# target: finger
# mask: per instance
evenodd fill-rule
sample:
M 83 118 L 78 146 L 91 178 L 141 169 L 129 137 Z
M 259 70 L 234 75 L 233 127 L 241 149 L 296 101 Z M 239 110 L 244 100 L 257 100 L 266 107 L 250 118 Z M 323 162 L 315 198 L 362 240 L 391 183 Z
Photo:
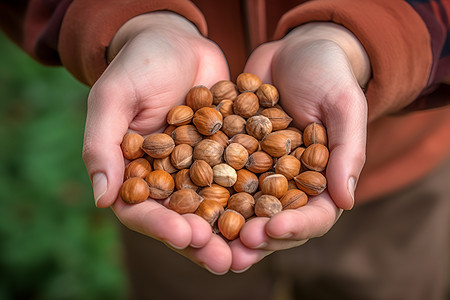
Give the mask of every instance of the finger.
M 213 274 L 218 275 L 222 275 L 228 272 L 230 268 L 232 261 L 232 254 L 230 248 L 224 239 L 215 234 L 213 234 L 207 244 L 200 248 L 196 248 L 190 247 L 181 250 L 175 249 L 174 250 L 186 257 L 200 266 L 206 269 Z
M 188 247 L 192 241 L 192 231 L 198 228 L 191 228 L 191 224 L 183 217 L 174 211 L 168 209 L 156 201 L 150 199 L 141 203 L 129 205 L 119 199 L 111 206 L 119 221 L 132 230 L 161 241 L 170 245 L 175 248 L 180 249 Z
M 322 108 L 323 110 L 324 121 L 329 139 L 330 158 L 327 166 L 326 175 L 328 182 L 328 190 L 332 198 L 338 207 L 345 209 L 351 209 L 354 204 L 354 193 L 359 176 L 365 162 L 367 119 L 367 104 L 364 95 L 357 85 L 352 88 L 342 89 L 335 95 L 328 95 L 334 99 L 327 101 L 327 106 Z
M 207 223 L 204 219 L 194 214 L 184 214 L 183 217 L 189 224 L 192 229 L 192 234 L 190 246 L 194 248 L 200 248 L 205 246 L 211 238 L 212 234 L 211 225 Z
M 231 270 L 235 273 L 242 273 L 246 271 L 253 265 L 257 263 L 267 256 L 274 252 L 272 251 L 251 249 L 242 244 L 242 242 L 238 239 L 231 242 L 230 246 L 232 253 L 233 260 L 231 266 Z

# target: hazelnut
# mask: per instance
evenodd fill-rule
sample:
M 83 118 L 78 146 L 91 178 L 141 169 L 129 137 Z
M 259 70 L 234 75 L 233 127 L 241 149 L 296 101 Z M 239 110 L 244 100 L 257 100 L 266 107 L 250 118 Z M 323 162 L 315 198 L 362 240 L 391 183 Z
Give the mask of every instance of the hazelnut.
M 235 169 L 238 170 L 244 167 L 247 162 L 248 158 L 248 152 L 245 147 L 238 143 L 230 143 L 225 149 L 224 154 L 224 158 L 225 162 Z
M 226 239 L 231 240 L 236 239 L 239 235 L 241 229 L 245 223 L 245 218 L 239 213 L 230 209 L 228 209 L 223 212 L 219 218 L 218 223 L 218 227 L 220 232 Z
M 170 161 L 173 166 L 177 169 L 184 169 L 189 168 L 193 161 L 193 149 L 190 145 L 186 144 L 180 144 L 176 146 L 175 146 L 170 156 Z
M 252 116 L 258 111 L 259 107 L 259 101 L 256 95 L 252 92 L 245 92 L 241 94 L 234 100 L 233 105 L 233 109 L 234 113 L 244 118 L 248 118 Z
M 232 195 L 229 200 L 228 203 L 227 209 L 231 209 L 238 212 L 239 213 L 246 219 L 247 219 L 254 215 L 254 212 L 255 200 L 252 195 L 246 192 L 239 192 L 237 193 Z
M 193 147 L 199 142 L 202 140 L 202 136 L 194 125 L 183 125 L 178 127 L 172 132 L 171 136 L 174 141 L 176 145 L 183 144 L 187 144 Z
M 161 170 L 155 170 L 150 172 L 145 179 L 149 187 L 149 196 L 154 199 L 160 200 L 168 198 L 172 193 L 175 187 L 174 179 L 168 172 Z
M 285 135 L 291 142 L 291 151 L 303 144 L 302 136 L 301 132 L 295 130 L 289 129 L 285 129 L 283 130 L 279 130 L 273 133 L 281 134 Z
M 324 175 L 319 172 L 313 171 L 305 171 L 293 178 L 298 188 L 303 191 L 307 194 L 313 196 L 321 194 L 325 190 L 327 185 L 327 181 Z
M 238 115 L 232 115 L 225 117 L 223 121 L 222 131 L 230 138 L 231 138 L 235 135 L 243 133 L 246 133 L 245 124 L 246 126 L 246 120 L 242 117 Z
M 229 138 L 229 143 L 238 143 L 242 145 L 247 151 L 249 155 L 250 155 L 259 149 L 259 143 L 257 139 L 247 134 L 244 134 L 240 133 L 242 134 L 238 134 L 234 135 L 230 140 Z
M 194 184 L 201 187 L 204 186 L 209 186 L 212 184 L 213 178 L 213 171 L 209 164 L 206 161 L 202 160 L 195 160 L 192 164 L 189 170 L 191 179 Z
M 217 132 L 222 126 L 223 118 L 219 111 L 213 108 L 209 107 L 202 107 L 196 111 L 194 115 L 192 120 L 200 134 L 207 135 L 211 135 Z
M 174 179 L 175 183 L 176 189 L 179 190 L 187 188 L 193 189 L 194 191 L 198 191 L 198 186 L 193 183 L 190 177 L 190 170 L 188 169 L 182 169 L 177 172 Z
M 215 182 L 220 185 L 226 187 L 230 187 L 234 185 L 237 179 L 237 175 L 236 170 L 227 164 L 223 163 L 216 165 L 213 168 L 213 176 L 214 182 Z
M 203 107 L 207 107 L 213 104 L 213 97 L 211 92 L 207 87 L 200 85 L 198 86 L 192 87 L 186 96 L 186 105 L 190 107 L 194 112 Z
M 195 214 L 200 216 L 201 217 L 209 223 L 213 229 L 214 233 L 218 233 L 217 222 L 220 216 L 224 211 L 224 207 L 218 202 L 213 200 L 208 200 L 204 199 L 200 204 L 195 212 Z
M 261 217 L 271 217 L 278 213 L 282 211 L 282 205 L 279 199 L 271 195 L 263 195 L 258 198 L 258 199 L 255 204 L 255 212 L 256 216 Z
M 144 139 L 142 146 L 142 150 L 150 156 L 154 158 L 163 158 L 169 156 L 175 146 L 175 142 L 169 135 L 162 133 L 155 133 Z
M 266 117 L 262 115 L 257 115 L 249 118 L 248 119 L 246 123 L 246 130 L 249 135 L 254 137 L 260 141 L 263 137 L 272 132 L 272 122 Z
M 271 195 L 279 199 L 287 192 L 288 188 L 288 181 L 284 175 L 278 174 L 274 174 L 268 176 L 263 180 L 261 185 L 261 189 L 264 195 Z
M 290 180 L 294 177 L 299 174 L 301 165 L 300 161 L 298 159 L 291 155 L 284 155 L 278 159 L 274 167 L 275 171 L 275 173 L 284 175 L 285 176 L 287 180 Z
M 243 92 L 250 91 L 254 92 L 261 86 L 262 82 L 260 78 L 256 75 L 251 73 L 243 73 L 239 74 L 236 80 L 236 84 L 238 89 L 241 93 Z
M 167 156 L 167 157 L 156 159 L 156 157 L 153 161 L 153 169 L 156 170 L 162 170 L 167 172 L 170 174 L 177 172 L 177 169 L 172 165 L 171 161 L 170 156 Z
M 329 151 L 327 147 L 321 144 L 312 144 L 308 146 L 302 155 L 301 160 L 302 163 L 307 169 L 320 172 L 325 169 L 328 162 L 329 156 Z
M 270 108 L 267 108 L 261 111 L 261 115 L 262 115 L 268 118 L 272 123 L 273 131 L 281 130 L 282 129 L 286 129 L 292 121 L 292 118 L 288 115 L 281 109 L 274 107 Z
M 236 172 L 237 176 L 237 179 L 233 187 L 236 192 L 246 192 L 252 194 L 257 191 L 259 184 L 258 177 L 253 173 L 245 169 L 241 169 Z
M 225 117 L 234 114 L 233 109 L 233 101 L 228 99 L 224 99 L 217 105 L 216 110 L 218 110 L 224 118 Z
M 314 122 L 309 124 L 305 127 L 305 128 L 303 132 L 303 137 L 305 146 L 307 147 L 312 144 L 321 144 L 326 146 L 327 144 L 327 135 L 325 127 L 322 125 Z
M 191 189 L 182 189 L 176 191 L 170 196 L 169 203 L 169 208 L 179 213 L 179 214 L 194 213 L 197 209 L 203 199 L 196 192 Z
M 133 160 L 141 157 L 145 154 L 141 148 L 144 138 L 140 135 L 136 133 L 132 132 L 127 132 L 124 136 L 121 143 L 121 147 L 123 154 L 123 155 L 126 159 Z
M 167 123 L 170 125 L 175 125 L 177 126 L 189 124 L 193 117 L 194 113 L 194 112 L 189 106 L 185 105 L 178 105 L 169 110 L 169 111 L 167 115 Z
M 147 184 L 143 178 L 137 177 L 133 177 L 126 180 L 122 185 L 119 192 L 121 199 L 125 202 L 130 204 L 134 204 L 139 203 L 144 201 L 148 198 L 149 194 L 149 189 Z
M 213 96 L 213 104 L 214 104 L 218 105 L 222 100 L 227 99 L 231 100 L 232 101 L 238 96 L 239 92 L 237 89 L 236 84 L 229 80 L 223 80 L 216 82 L 210 89 L 210 90 Z
M 305 205 L 307 202 L 308 198 L 306 194 L 302 191 L 298 189 L 289 189 L 285 194 L 280 200 L 281 204 L 282 204 L 283 210 L 286 209 L 295 209 Z
M 249 170 L 255 173 L 262 173 L 268 171 L 273 165 L 273 159 L 270 155 L 263 151 L 256 151 L 250 155 L 248 159 L 245 167 Z
M 194 148 L 193 152 L 193 156 L 194 160 L 204 160 L 212 167 L 218 164 L 223 162 L 223 158 L 224 148 L 219 143 L 214 140 L 208 139 L 204 139 L 197 144 Z
M 210 139 L 215 141 L 217 142 L 224 148 L 227 146 L 228 142 L 228 136 L 222 131 L 220 130 L 215 133 L 215 134 L 208 136 L 204 137 L 207 139 Z
M 221 206 L 225 207 L 227 205 L 229 197 L 230 197 L 230 193 L 227 188 L 224 187 L 217 184 L 212 184 L 211 186 L 202 188 L 199 192 L 200 195 L 206 200 L 212 200 L 216 201 L 221 204 Z
M 148 173 L 152 171 L 152 168 L 149 162 L 144 158 L 139 158 L 130 162 L 125 168 L 124 174 L 124 178 L 125 180 L 132 177 L 139 177 L 144 179 L 148 174 Z
M 259 174 L 258 180 L 259 188 L 261 188 L 263 180 L 267 177 L 267 176 L 272 175 L 276 173 L 272 171 L 268 171 L 266 172 L 265 172 L 260 175 Z
M 255 92 L 259 100 L 261 106 L 266 107 L 272 107 L 278 103 L 279 98 L 279 94 L 277 89 L 275 86 L 265 83 L 267 84 L 262 84 Z
M 272 132 L 264 137 L 260 144 L 262 149 L 263 150 L 267 153 L 273 157 L 277 158 L 290 153 L 291 145 L 291 141 L 286 135 L 277 133 L 276 132 Z

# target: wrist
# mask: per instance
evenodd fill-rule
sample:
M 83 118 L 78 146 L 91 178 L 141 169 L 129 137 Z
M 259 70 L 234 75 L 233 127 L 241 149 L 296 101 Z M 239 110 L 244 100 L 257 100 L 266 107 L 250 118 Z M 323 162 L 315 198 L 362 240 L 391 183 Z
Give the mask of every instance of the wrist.
M 335 43 L 341 47 L 345 53 L 350 64 L 355 77 L 361 87 L 366 87 L 371 75 L 371 67 L 369 58 L 363 46 L 354 34 L 343 26 L 330 22 L 312 22 L 297 27 L 290 32 L 285 38 L 294 38 L 296 42 L 303 43 L 301 42 L 308 43 L 319 40 L 329 40 Z
M 167 11 L 158 11 L 140 15 L 131 19 L 121 26 L 112 39 L 106 54 L 108 63 L 111 62 L 125 44 L 129 41 L 133 39 L 141 33 L 150 29 L 156 32 L 157 31 L 163 32 L 164 31 L 195 36 L 199 36 L 200 34 L 195 25 L 185 18 L 175 13 Z

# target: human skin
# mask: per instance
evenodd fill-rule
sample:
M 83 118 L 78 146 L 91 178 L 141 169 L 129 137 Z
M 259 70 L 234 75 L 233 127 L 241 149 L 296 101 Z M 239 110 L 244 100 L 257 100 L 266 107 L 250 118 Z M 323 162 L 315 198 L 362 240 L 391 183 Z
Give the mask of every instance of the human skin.
M 94 195 L 97 207 L 111 207 L 119 220 L 127 227 L 164 243 L 174 250 L 215 274 L 223 274 L 229 271 L 242 272 L 274 251 L 296 247 L 315 237 L 325 234 L 335 223 L 343 209 L 351 209 L 353 205 L 353 192 L 364 162 L 367 116 L 367 105 L 360 85 L 366 85 L 370 72 L 370 65 L 363 49 L 357 40 L 350 32 L 334 24 L 314 23 L 298 27 L 281 40 L 261 46 L 250 57 L 244 71 L 258 74 L 264 82 L 272 82 L 278 87 L 282 98 L 281 104 L 294 119 L 294 124 L 300 128 L 313 121 L 322 123 L 328 128 L 330 159 L 327 170 L 328 191 L 317 197 L 312 197 L 307 205 L 296 210 L 283 212 L 272 218 L 256 218 L 248 222 L 241 231 L 240 239 L 228 243 L 211 232 L 209 224 L 194 214 L 179 215 L 160 202 L 151 200 L 135 205 L 127 205 L 117 195 L 122 182 L 125 162 L 119 146 L 123 136 L 129 130 L 145 135 L 162 130 L 165 125 L 165 116 L 171 107 L 183 103 L 187 92 L 193 86 L 201 84 L 209 87 L 217 81 L 229 78 L 227 63 L 219 47 L 200 34 L 192 24 L 181 16 L 168 12 L 154 12 L 134 18 L 126 23 L 115 36 L 107 53 L 111 63 L 92 88 L 89 97 L 83 153 L 85 164 L 93 183 Z

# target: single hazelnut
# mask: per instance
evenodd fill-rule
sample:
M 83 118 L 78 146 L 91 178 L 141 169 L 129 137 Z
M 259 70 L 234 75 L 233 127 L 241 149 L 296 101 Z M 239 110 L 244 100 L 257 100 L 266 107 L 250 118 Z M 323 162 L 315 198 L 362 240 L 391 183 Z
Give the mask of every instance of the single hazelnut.
M 230 209 L 228 209 L 223 212 L 219 218 L 218 223 L 218 227 L 220 232 L 224 237 L 230 241 L 236 239 L 239 235 L 241 229 L 245 223 L 245 218 L 239 213 Z
M 125 168 L 124 174 L 124 178 L 125 180 L 132 177 L 139 177 L 144 179 L 152 169 L 151 164 L 144 158 L 137 158 L 139 159 L 132 160 Z
M 161 170 L 155 170 L 150 172 L 145 179 L 149 187 L 149 196 L 154 199 L 160 200 L 168 198 L 172 193 L 175 187 L 174 179 L 168 172 Z
M 217 222 L 220 216 L 224 211 L 224 207 L 218 202 L 213 200 L 208 200 L 204 199 L 200 204 L 195 212 L 195 214 L 201 217 L 209 223 L 213 230 L 213 232 L 217 233 L 219 232 L 217 224 Z
M 178 105 L 169 110 L 168 114 L 167 115 L 167 123 L 170 125 L 175 125 L 177 126 L 189 124 L 192 119 L 194 115 L 194 111 L 189 106 L 185 105 Z
M 193 213 L 196 211 L 203 199 L 196 192 L 191 189 L 182 189 L 176 191 L 170 196 L 169 203 L 169 208 L 179 213 L 180 214 Z
M 276 87 L 270 84 L 265 83 L 267 84 L 262 84 L 255 92 L 259 100 L 261 106 L 266 107 L 272 107 L 278 103 L 279 97 L 279 93 Z
M 275 174 L 275 172 L 273 171 L 269 171 L 265 172 L 259 175 L 258 180 L 259 187 L 261 190 L 262 183 L 263 181 L 267 176 Z
M 300 161 L 298 159 L 291 155 L 285 155 L 279 158 L 278 157 L 276 164 L 274 165 L 275 173 L 284 175 L 285 176 L 287 180 L 290 180 L 294 177 L 300 173 L 300 169 L 301 165 Z
M 175 146 L 175 142 L 169 135 L 162 133 L 154 133 L 144 139 L 142 147 L 145 153 L 154 158 L 161 158 L 169 156 Z
M 223 80 L 216 82 L 210 89 L 210 90 L 213 96 L 213 104 L 214 104 L 218 105 L 222 100 L 227 99 L 231 100 L 232 101 L 238 96 L 239 92 L 237 89 L 236 84 L 229 80 Z
M 177 172 L 177 168 L 174 167 L 171 162 L 170 156 L 166 156 L 168 157 L 160 158 L 155 158 L 153 161 L 153 169 L 156 170 L 162 170 L 167 172 L 170 174 Z
M 223 162 L 223 158 L 224 148 L 219 143 L 214 140 L 210 139 L 204 139 L 197 144 L 194 148 L 193 152 L 193 156 L 194 160 L 204 160 L 212 167 L 218 164 Z
M 319 172 L 313 171 L 305 171 L 293 178 L 298 188 L 303 191 L 307 194 L 313 196 L 321 194 L 325 190 L 327 186 L 327 181 L 324 175 Z
M 273 130 L 274 131 L 280 130 L 282 129 L 286 129 L 292 121 L 293 119 L 281 109 L 274 107 L 270 108 L 267 108 L 261 111 L 261 115 L 262 115 L 268 118 L 272 122 Z
M 247 219 L 254 215 L 254 212 L 255 200 L 252 195 L 246 192 L 239 192 L 237 193 L 232 195 L 229 200 L 228 203 L 227 209 L 231 209 L 236 211 L 240 213 L 245 219 Z
M 312 144 L 308 146 L 302 155 L 301 160 L 302 164 L 309 170 L 321 172 L 321 171 L 325 170 L 329 157 L 329 151 L 327 147 L 321 144 Z
M 172 165 L 177 169 L 184 169 L 189 168 L 193 161 L 193 147 L 187 144 L 180 144 L 175 146 L 170 156 L 170 160 Z
M 233 109 L 233 101 L 228 99 L 223 99 L 216 107 L 216 108 L 221 114 L 224 117 L 234 114 Z
M 229 197 L 230 197 L 230 193 L 227 188 L 224 187 L 217 184 L 212 184 L 211 186 L 202 188 L 199 192 L 199 196 L 200 195 L 206 200 L 213 200 L 221 204 L 221 206 L 225 207 L 227 205 Z
M 256 151 L 250 155 L 248 159 L 245 167 L 250 171 L 254 173 L 263 173 L 269 170 L 273 165 L 273 158 L 267 153 L 263 151 Z
M 235 169 L 238 170 L 242 168 L 246 165 L 248 158 L 248 152 L 245 147 L 238 143 L 231 143 L 225 148 L 224 153 L 224 159 L 226 163 Z
M 209 164 L 206 161 L 202 160 L 195 160 L 190 167 L 189 171 L 192 182 L 196 185 L 201 187 L 205 186 L 209 186 L 212 184 L 213 178 L 213 171 Z
M 247 151 L 249 155 L 250 155 L 256 151 L 259 150 L 260 144 L 259 146 L 259 141 L 255 138 L 254 137 L 247 134 L 244 134 L 240 133 L 242 134 L 238 134 L 234 135 L 230 140 L 229 138 L 229 143 L 238 143 L 242 145 Z
M 193 117 L 192 121 L 196 127 L 200 134 L 207 135 L 211 135 L 217 132 L 222 126 L 223 118 L 219 111 L 213 108 L 209 107 L 202 107 L 196 111 Z
M 217 142 L 224 148 L 228 145 L 228 136 L 222 131 L 220 130 L 218 131 L 212 135 L 208 136 L 205 136 L 205 139 L 209 139 L 213 140 Z
M 239 74 L 236 80 L 236 84 L 238 89 L 241 93 L 243 92 L 250 91 L 254 92 L 261 86 L 262 82 L 260 78 L 256 75 L 251 73 L 243 73 Z
M 199 187 L 192 182 L 190 175 L 189 169 L 182 169 L 177 172 L 174 179 L 176 189 L 179 190 L 187 188 L 194 189 L 192 190 L 197 191 Z
M 281 204 L 282 204 L 283 210 L 286 209 L 295 209 L 305 205 L 307 203 L 308 199 L 307 195 L 302 191 L 298 189 L 289 189 L 285 194 L 280 200 Z
M 282 205 L 279 199 L 271 195 L 263 195 L 258 198 L 258 199 L 255 204 L 255 212 L 256 216 L 261 217 L 272 217 L 276 214 L 282 211 Z
M 230 187 L 234 185 L 237 179 L 237 175 L 236 170 L 227 164 L 225 163 L 220 163 L 222 164 L 215 165 L 213 168 L 213 180 L 218 184 L 225 187 Z
M 257 115 L 251 117 L 247 119 L 246 126 L 246 131 L 249 135 L 254 137 L 259 140 L 263 139 L 266 135 L 272 132 L 272 122 L 266 117 L 262 115 Z
M 296 130 L 290 129 L 286 129 L 282 130 L 279 130 L 272 133 L 282 134 L 286 136 L 291 142 L 291 151 L 303 144 L 303 141 L 301 132 Z
M 260 144 L 262 149 L 263 150 L 267 153 L 273 157 L 277 158 L 290 153 L 291 147 L 291 141 L 286 135 L 277 133 L 276 132 L 272 132 L 264 137 Z
M 198 86 L 192 87 L 189 91 L 186 96 L 186 105 L 190 107 L 191 107 L 194 112 L 203 107 L 206 107 L 212 105 L 213 101 L 213 97 L 211 92 L 207 87 L 200 85 Z
M 321 144 L 326 146 L 327 144 L 327 135 L 325 127 L 322 125 L 314 122 L 309 124 L 305 127 L 305 128 L 303 132 L 303 137 L 305 146 L 307 147 L 312 144 Z
M 183 125 L 178 127 L 172 132 L 171 136 L 174 141 L 176 145 L 183 144 L 187 144 L 193 147 L 204 138 L 202 136 L 198 131 L 197 128 L 193 125 Z
M 263 180 L 261 185 L 261 189 L 264 195 L 271 195 L 279 199 L 287 192 L 288 188 L 288 181 L 284 175 L 278 174 L 274 174 L 268 176 Z
M 123 154 L 123 155 L 126 159 L 133 160 L 141 157 L 145 154 L 141 148 L 144 138 L 139 134 L 133 132 L 129 132 L 124 135 L 121 143 L 121 147 Z
M 241 169 L 236 172 L 237 176 L 237 179 L 233 187 L 236 192 L 246 192 L 250 194 L 252 194 L 257 191 L 259 184 L 258 177 L 253 173 L 245 169 Z
M 248 118 L 252 116 L 258 111 L 259 107 L 259 101 L 256 95 L 252 92 L 245 92 L 241 94 L 234 100 L 233 105 L 233 110 L 235 114 L 240 116 L 244 118 Z
M 147 184 L 143 178 L 137 177 L 133 177 L 126 180 L 122 185 L 119 192 L 121 199 L 125 202 L 130 204 L 134 204 L 142 202 L 146 200 L 149 196 L 149 189 Z
M 246 126 L 246 120 L 242 117 L 238 115 L 228 115 L 230 116 L 225 117 L 223 121 L 223 125 L 221 130 L 230 138 L 231 138 L 235 135 L 239 134 L 246 133 L 245 124 Z

